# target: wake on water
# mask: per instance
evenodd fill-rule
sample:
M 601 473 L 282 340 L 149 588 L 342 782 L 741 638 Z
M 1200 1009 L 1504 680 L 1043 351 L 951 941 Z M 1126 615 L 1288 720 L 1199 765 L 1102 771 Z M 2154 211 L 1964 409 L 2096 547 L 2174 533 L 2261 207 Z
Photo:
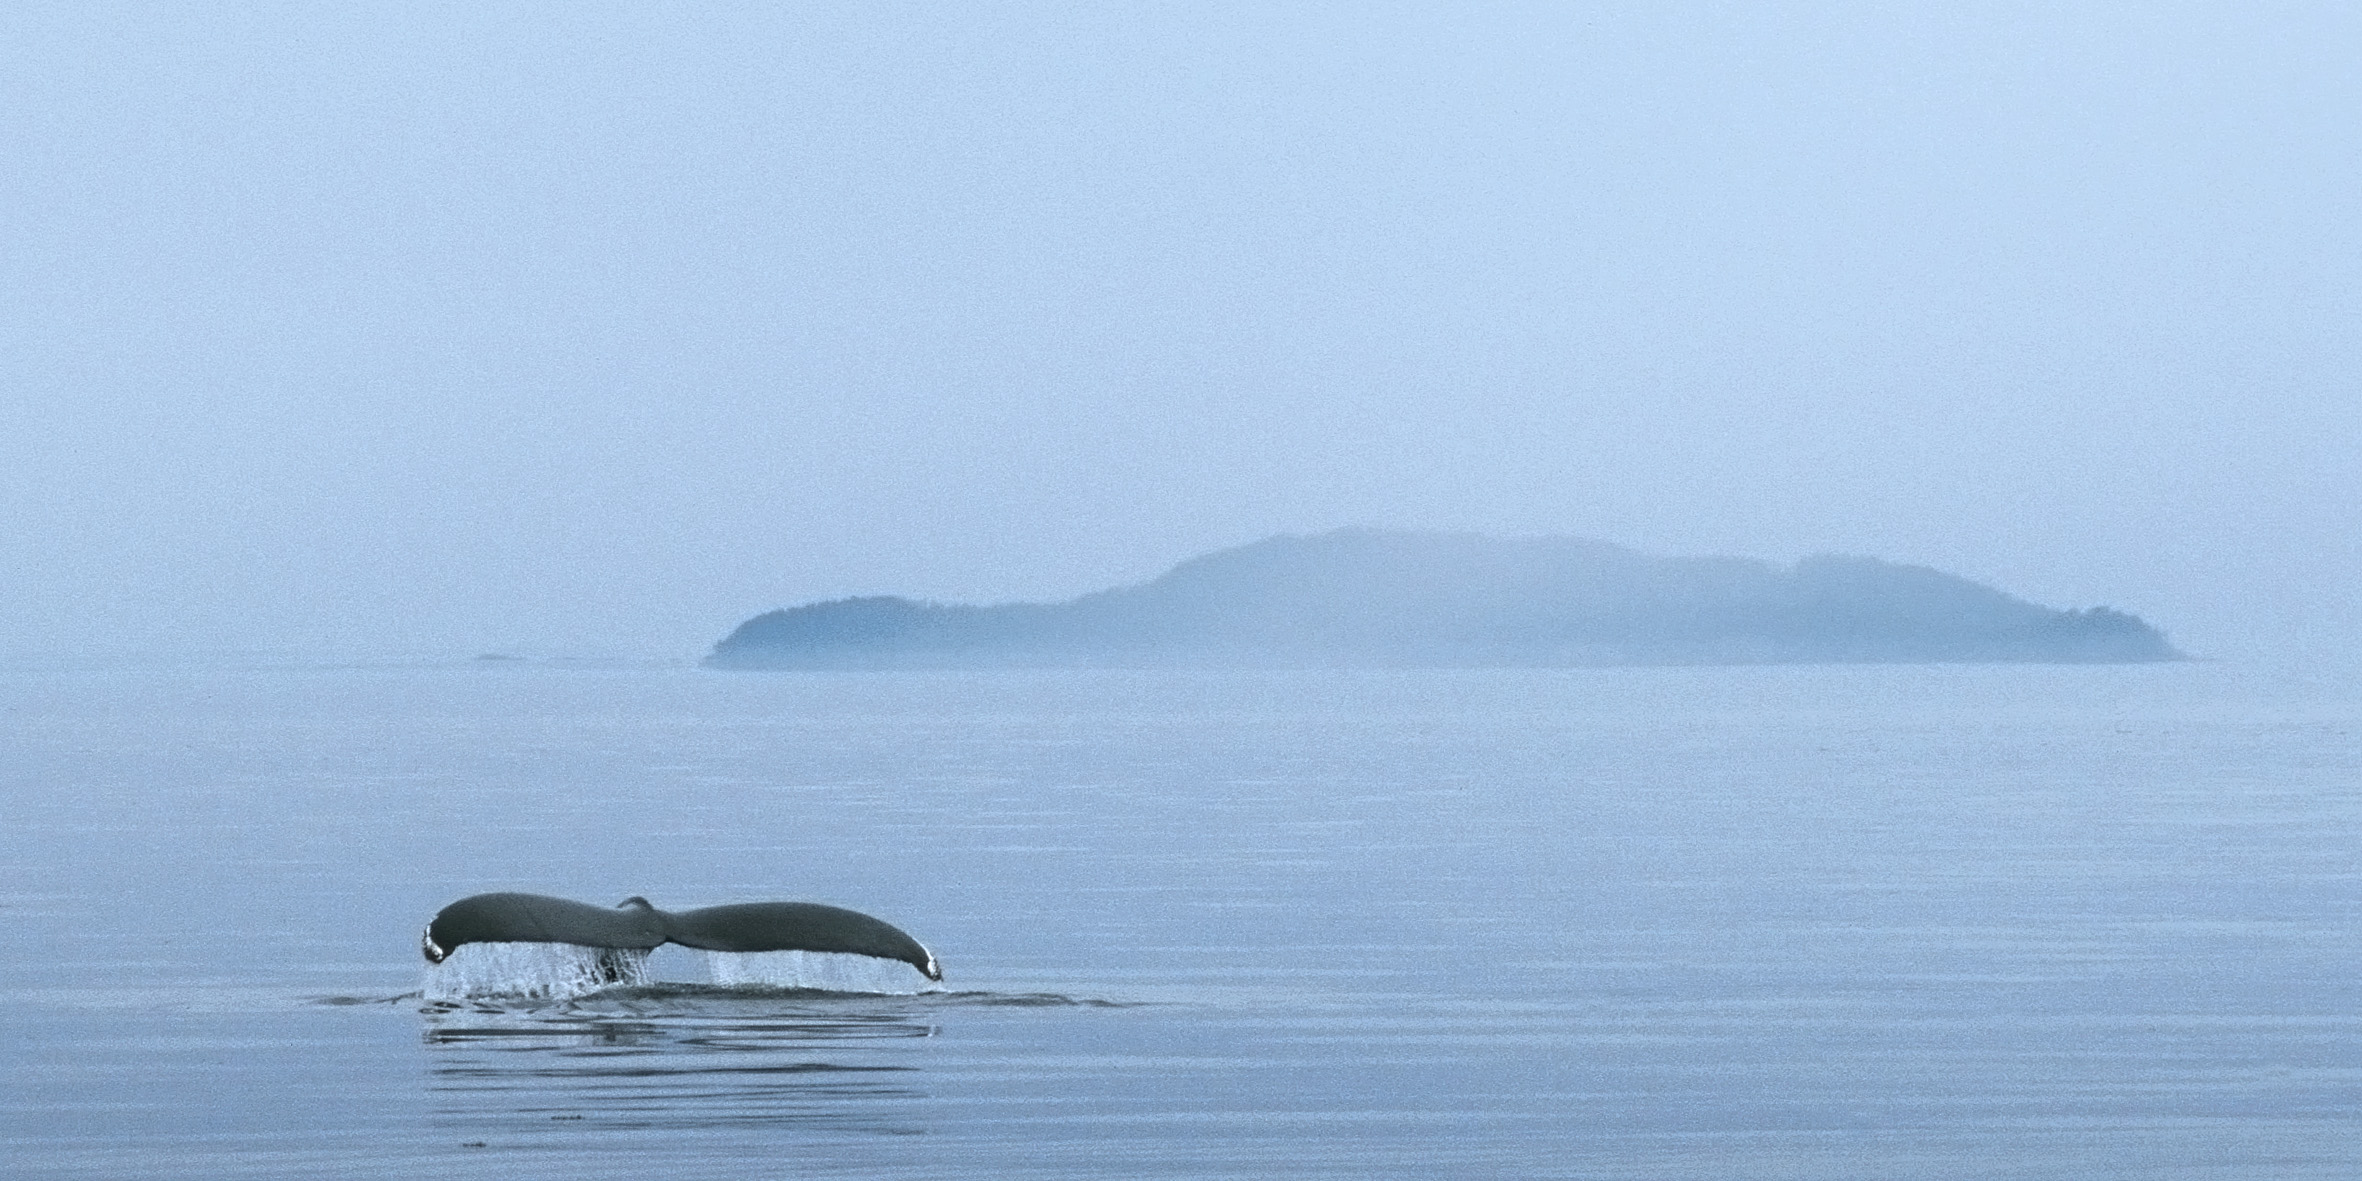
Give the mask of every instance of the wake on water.
M 659 983 L 647 951 L 590 947 L 565 943 L 475 942 L 458 947 L 441 963 L 427 967 L 422 990 L 424 1001 L 446 1002 L 485 998 L 567 999 L 614 988 L 646 987 Z M 793 990 L 914 996 L 928 987 L 907 964 L 868 956 L 804 951 L 738 952 L 687 951 L 688 956 L 701 959 L 706 983 L 720 989 Z

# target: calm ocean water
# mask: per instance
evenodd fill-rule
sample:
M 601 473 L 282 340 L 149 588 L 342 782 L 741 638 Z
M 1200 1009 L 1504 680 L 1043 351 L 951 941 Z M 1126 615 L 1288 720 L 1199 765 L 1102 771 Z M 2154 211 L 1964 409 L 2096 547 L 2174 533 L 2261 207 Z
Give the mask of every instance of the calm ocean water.
M 761 674 L 519 667 L 20 672 L 0 676 L 0 922 L 11 935 L 0 996 L 9 1050 L 0 1106 L 8 1176 L 875 1177 L 1114 1176 L 2353 1178 L 2362 1174 L 2362 705 L 2354 682 L 2198 664 L 2142 667 L 1890 667 L 1456 672 Z M 891 919 L 931 945 L 949 973 L 944 991 L 906 996 L 731 991 L 685 983 L 550 1003 L 428 1004 L 416 935 L 441 904 L 494 888 L 683 907 L 772 897 L 837 902 Z M 658 969 L 693 981 L 696 962 L 668 950 Z

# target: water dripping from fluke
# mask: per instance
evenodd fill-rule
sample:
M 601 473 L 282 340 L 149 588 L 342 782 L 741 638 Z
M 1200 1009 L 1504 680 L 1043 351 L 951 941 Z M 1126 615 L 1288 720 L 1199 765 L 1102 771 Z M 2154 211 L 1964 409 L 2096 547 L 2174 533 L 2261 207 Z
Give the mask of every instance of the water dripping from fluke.
M 863 955 L 801 951 L 730 952 L 698 951 L 689 953 L 703 980 L 680 981 L 660 979 L 647 951 L 532 942 L 474 942 L 454 949 L 442 962 L 428 966 L 419 997 L 432 1006 L 487 1001 L 561 1001 L 601 994 L 647 998 L 770 995 L 917 996 L 941 991 L 900 962 Z
M 555 943 L 475 942 L 454 949 L 442 962 L 428 966 L 420 995 L 429 1003 L 466 1001 L 485 998 L 564 999 L 582 996 L 608 988 L 642 986 L 653 983 L 646 951 Z
M 888 995 L 915 995 L 933 988 L 912 985 L 913 971 L 903 963 L 863 955 L 789 950 L 756 952 L 700 951 L 708 981 L 716 988 L 749 991 L 783 991 Z

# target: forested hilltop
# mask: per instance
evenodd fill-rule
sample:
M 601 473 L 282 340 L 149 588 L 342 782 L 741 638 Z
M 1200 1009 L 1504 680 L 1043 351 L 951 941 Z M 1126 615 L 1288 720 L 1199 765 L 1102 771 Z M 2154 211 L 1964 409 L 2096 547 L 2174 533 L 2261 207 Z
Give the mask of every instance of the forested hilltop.
M 893 597 L 851 598 L 774 611 L 750 619 L 717 644 L 706 663 L 725 668 L 1248 665 L 1253 666 L 1555 666 L 1874 662 L 2136 662 L 2184 659 L 2157 629 L 2132 615 L 2105 608 L 2054 610 L 1934 569 L 1856 557 L 1814 557 L 1788 567 L 1745 558 L 1658 558 L 1606 543 L 1566 538 L 1497 539 L 1465 534 L 1346 530 L 1313 536 L 1282 536 L 1188 560 L 1153 581 L 1054 604 L 944 605 Z

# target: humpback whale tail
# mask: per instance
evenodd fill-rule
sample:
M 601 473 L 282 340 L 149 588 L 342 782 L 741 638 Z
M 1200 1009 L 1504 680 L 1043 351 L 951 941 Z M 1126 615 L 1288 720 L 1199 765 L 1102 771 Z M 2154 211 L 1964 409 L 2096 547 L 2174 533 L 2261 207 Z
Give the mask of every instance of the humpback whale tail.
M 686 947 L 724 952 L 811 951 L 857 954 L 908 963 L 935 982 L 943 976 L 930 950 L 898 928 L 863 913 L 822 904 L 791 902 L 758 902 L 709 907 L 664 915 L 666 940 Z
M 805 951 L 855 954 L 908 963 L 932 981 L 943 980 L 936 958 L 924 945 L 891 924 L 856 911 L 813 903 L 763 902 L 715 906 L 674 913 L 660 910 L 636 895 L 611 909 L 554 897 L 519 893 L 488 893 L 466 897 L 445 907 L 426 925 L 421 951 L 429 963 L 440 963 L 459 947 L 469 943 L 517 942 L 570 944 L 583 947 L 646 952 L 668 942 L 696 949 L 729 952 Z

